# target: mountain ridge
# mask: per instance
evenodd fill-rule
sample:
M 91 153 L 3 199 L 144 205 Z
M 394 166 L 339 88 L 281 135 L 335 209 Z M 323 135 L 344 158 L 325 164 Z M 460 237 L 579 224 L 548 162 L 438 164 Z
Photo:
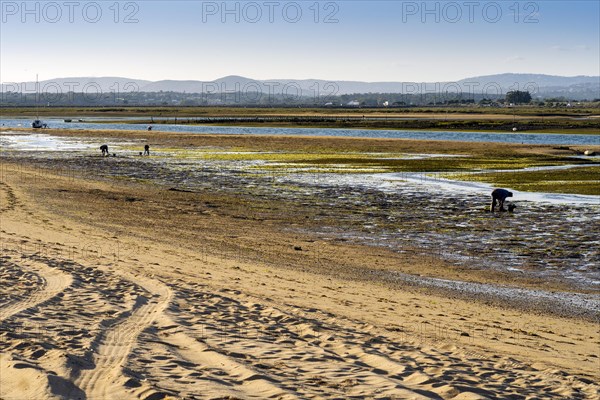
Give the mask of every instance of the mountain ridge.
M 600 98 L 600 76 L 590 76 L 586 75 L 566 76 L 526 73 L 504 73 L 465 78 L 457 81 L 436 81 L 428 82 L 398 81 L 377 81 L 371 82 L 359 81 L 311 79 L 270 79 L 260 80 L 237 75 L 226 76 L 210 81 L 168 79 L 155 81 L 122 77 L 68 77 L 39 81 L 40 91 L 45 93 L 55 91 L 67 92 L 98 93 L 156 92 L 199 93 L 210 93 L 257 92 L 298 96 L 349 95 L 359 93 L 405 93 L 412 94 L 438 92 L 486 93 L 501 94 L 511 90 L 527 90 L 537 95 L 578 93 Z M 35 93 L 35 82 L 23 82 L 19 83 L 2 83 L 1 88 L 2 92 Z

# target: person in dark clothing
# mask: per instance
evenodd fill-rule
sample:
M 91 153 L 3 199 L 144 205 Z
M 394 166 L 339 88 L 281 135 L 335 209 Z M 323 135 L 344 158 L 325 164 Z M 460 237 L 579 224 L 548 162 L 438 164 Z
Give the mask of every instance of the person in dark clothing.
M 142 154 L 149 156 L 150 154 L 149 150 L 149 146 L 147 143 L 144 147 L 144 153 Z
M 111 155 L 109 153 L 108 147 L 107 145 L 103 145 L 99 147 L 102 152 L 102 156 L 107 156 Z
M 494 212 L 496 204 L 497 201 L 499 206 L 499 211 L 504 212 L 502 211 L 506 211 L 504 208 L 504 203 L 507 197 L 513 197 L 513 193 L 505 189 L 497 188 L 498 189 L 494 189 L 491 195 L 492 197 L 492 202 L 490 208 L 490 212 Z

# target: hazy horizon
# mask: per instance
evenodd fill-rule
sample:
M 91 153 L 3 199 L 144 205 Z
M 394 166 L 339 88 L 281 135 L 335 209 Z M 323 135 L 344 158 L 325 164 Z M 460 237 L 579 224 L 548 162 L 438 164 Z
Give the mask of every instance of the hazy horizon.
M 600 4 L 595 1 L 448 2 L 366 1 L 278 2 L 145 1 L 134 2 L 20 2 L 2 1 L 2 20 L 0 40 L 0 82 L 32 82 L 38 73 L 41 80 L 63 77 L 128 77 L 150 81 L 169 80 L 187 80 L 210 81 L 231 75 L 236 75 L 258 80 L 271 79 L 312 79 L 372 82 L 420 82 L 457 81 L 465 78 L 505 73 L 527 73 L 566 76 L 597 76 L 600 69 Z
M 325 80 L 318 77 L 296 79 L 292 77 L 273 77 L 265 79 L 260 79 L 249 76 L 245 76 L 240 74 L 234 74 L 215 78 L 210 80 L 206 79 L 173 79 L 167 78 L 155 80 L 143 79 L 136 76 L 64 76 L 48 78 L 39 77 L 39 82 L 67 79 L 127 79 L 140 81 L 157 82 L 165 81 L 184 82 L 190 81 L 201 82 L 209 82 L 222 79 L 239 77 L 253 81 L 275 81 L 279 80 L 284 81 L 297 81 L 304 80 L 308 81 Z M 493 75 L 471 76 L 467 76 L 451 81 L 446 81 L 436 80 L 417 82 L 415 83 L 430 83 L 453 82 L 461 81 L 467 79 L 471 79 L 499 75 L 542 75 L 550 77 L 571 78 L 600 78 L 600 74 L 594 75 L 574 75 L 570 76 L 558 75 L 550 75 L 531 72 L 505 72 Z M 340 81 L 369 83 L 403 83 L 403 81 L 370 81 L 334 79 L 333 81 L 342 82 Z M 26 83 L 35 82 L 35 79 L 29 79 L 24 81 L 0 81 L 0 84 L 19 83 Z M 404 81 L 408 83 L 410 81 Z

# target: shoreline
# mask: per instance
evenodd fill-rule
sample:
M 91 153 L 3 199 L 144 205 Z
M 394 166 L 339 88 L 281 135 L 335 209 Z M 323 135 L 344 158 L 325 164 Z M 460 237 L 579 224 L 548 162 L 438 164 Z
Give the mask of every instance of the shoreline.
M 271 128 L 290 129 L 308 129 L 353 130 L 413 132 L 477 133 L 484 134 L 512 135 L 516 134 L 549 135 L 586 135 L 595 136 L 600 135 L 598 132 L 599 126 L 582 129 L 568 129 L 562 128 L 534 129 L 521 128 L 516 131 L 512 130 L 512 125 L 505 130 L 494 129 L 450 127 L 448 128 L 440 127 L 392 127 L 346 126 L 342 127 L 335 125 L 322 125 L 316 124 L 312 125 L 300 124 L 282 124 L 274 123 L 270 124 L 246 122 L 234 123 L 200 123 L 196 124 L 186 123 L 159 123 L 150 121 L 138 122 L 117 121 L 86 121 L 85 124 L 101 124 L 120 123 L 128 125 L 140 125 L 145 128 L 149 125 L 159 129 L 154 129 L 151 133 L 171 133 L 168 131 L 160 131 L 160 125 L 170 125 L 196 127 L 241 128 L 245 127 L 254 128 L 263 128 L 267 129 Z M 2 126 L 1 129 L 27 130 L 32 129 L 25 127 L 10 127 Z M 74 128 L 78 130 L 89 131 L 102 131 L 103 129 L 93 129 L 87 130 L 83 128 Z M 61 128 L 54 128 L 50 127 L 43 130 L 65 130 Z M 176 133 L 194 133 L 181 131 Z M 120 130 L 123 132 L 129 132 L 126 130 Z M 28 118 L 23 119 L 29 122 Z
M 177 107 L 132 106 L 128 107 L 71 107 L 45 108 L 40 111 L 41 118 L 70 119 L 76 125 L 81 119 L 86 123 L 110 123 L 116 121 L 126 124 L 152 125 L 156 127 L 167 124 L 187 125 L 191 127 L 205 126 L 218 127 L 248 127 L 334 129 L 356 130 L 361 129 L 376 131 L 389 130 L 427 132 L 442 132 L 451 131 L 469 133 L 514 133 L 512 128 L 517 128 L 519 133 L 536 134 L 571 134 L 596 135 L 600 128 L 598 108 L 593 106 L 569 108 L 565 107 L 556 109 L 531 106 L 506 107 L 489 110 L 485 107 L 417 107 L 392 109 L 370 108 L 344 109 L 255 107 Z M 31 119 L 34 115 L 32 108 L 4 107 L 3 118 Z

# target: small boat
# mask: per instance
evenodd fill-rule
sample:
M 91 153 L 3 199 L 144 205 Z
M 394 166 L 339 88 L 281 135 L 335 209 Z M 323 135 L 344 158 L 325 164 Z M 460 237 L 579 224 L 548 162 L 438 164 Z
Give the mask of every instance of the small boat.
M 36 74 L 36 120 L 33 121 L 31 126 L 35 129 L 46 128 L 47 128 L 47 124 L 43 123 L 39 118 L 39 84 L 38 77 Z
M 66 123 L 68 123 L 72 122 L 72 119 L 64 119 L 65 124 Z

